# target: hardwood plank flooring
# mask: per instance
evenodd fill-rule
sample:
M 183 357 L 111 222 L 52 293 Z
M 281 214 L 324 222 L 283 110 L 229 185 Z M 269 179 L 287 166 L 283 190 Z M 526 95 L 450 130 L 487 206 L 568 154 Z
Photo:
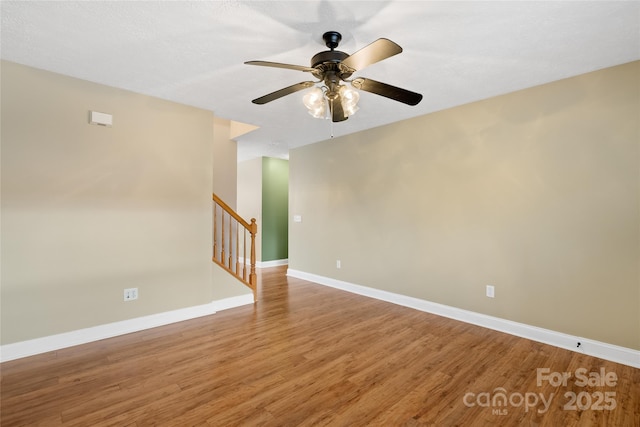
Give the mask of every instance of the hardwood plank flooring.
M 640 426 L 640 370 L 490 330 L 295 279 L 285 277 L 286 266 L 261 270 L 259 304 L 224 311 L 205 317 L 1 364 L 0 426 L 370 426 Z M 616 383 L 581 385 L 579 373 L 594 377 L 603 370 L 617 377 Z M 540 382 L 537 368 L 547 368 L 551 379 Z M 554 382 L 564 372 L 572 373 L 566 384 Z

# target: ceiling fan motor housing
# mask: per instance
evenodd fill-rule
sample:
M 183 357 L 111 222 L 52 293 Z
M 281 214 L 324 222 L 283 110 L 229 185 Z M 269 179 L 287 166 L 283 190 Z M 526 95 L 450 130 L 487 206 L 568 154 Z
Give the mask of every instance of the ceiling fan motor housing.
M 314 75 L 318 78 L 323 79 L 326 72 L 333 71 L 342 79 L 346 79 L 354 72 L 342 64 L 342 61 L 350 56 L 344 52 L 335 50 L 326 51 L 320 52 L 313 56 L 311 62 L 311 67 L 316 69 L 318 71 Z
M 315 68 L 320 65 L 326 63 L 339 63 L 350 56 L 342 51 L 330 50 L 326 51 L 320 52 L 313 56 L 311 62 L 311 67 Z
M 328 85 L 331 83 L 336 84 L 341 80 L 347 79 L 355 70 L 350 69 L 341 63 L 350 56 L 344 52 L 335 50 L 342 38 L 341 34 L 336 31 L 328 31 L 323 34 L 323 39 L 326 45 L 331 50 L 320 52 L 313 56 L 311 60 L 311 67 L 317 70 L 312 73 L 315 77 L 325 81 Z

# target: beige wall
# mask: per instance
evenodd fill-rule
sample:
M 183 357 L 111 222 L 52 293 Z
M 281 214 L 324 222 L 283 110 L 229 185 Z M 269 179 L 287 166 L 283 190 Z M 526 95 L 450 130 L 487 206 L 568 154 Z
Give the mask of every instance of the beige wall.
M 216 295 L 215 300 L 220 300 L 225 298 L 229 298 L 241 295 L 251 295 L 251 290 L 238 279 L 216 263 L 212 263 L 213 273 L 213 282 L 215 283 Z
M 290 215 L 303 215 L 302 223 L 290 223 L 289 267 L 295 269 L 630 348 L 640 349 L 640 166 L 639 161 L 640 63 L 635 62 L 292 150 L 290 154 Z M 485 285 L 495 285 L 496 299 L 485 298 Z M 336 259 L 342 260 L 342 269 L 336 269 Z
M 2 61 L 2 129 L 2 198 L 1 343 L 5 344 L 206 303 L 222 298 L 251 292 L 240 287 L 231 292 L 213 279 L 211 256 L 211 194 L 214 184 L 213 168 L 214 116 L 210 112 Z M 89 109 L 113 114 L 114 126 L 107 128 L 88 124 Z M 123 302 L 123 288 L 138 287 L 140 298 L 133 302 Z M 230 190 L 235 195 L 235 168 L 233 176 L 227 179 Z M 231 159 L 217 159 L 224 163 L 235 163 L 235 153 Z
M 237 143 L 231 139 L 231 121 L 224 118 L 214 117 L 213 172 L 213 191 L 233 209 L 237 209 L 237 187 L 236 183 L 237 167 Z
M 246 220 L 253 218 L 257 219 L 258 228 L 258 232 L 256 236 L 256 259 L 258 262 L 262 261 L 262 254 L 261 250 L 262 244 L 262 223 L 262 157 L 237 163 L 237 187 L 238 213 Z

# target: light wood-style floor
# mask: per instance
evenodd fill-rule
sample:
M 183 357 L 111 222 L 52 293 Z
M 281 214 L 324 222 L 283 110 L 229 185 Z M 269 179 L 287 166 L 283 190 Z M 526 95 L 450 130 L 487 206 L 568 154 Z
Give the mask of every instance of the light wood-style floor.
M 260 303 L 168 326 L 1 364 L 1 427 L 32 425 L 63 426 L 371 426 L 640 426 L 640 370 L 425 313 L 286 277 L 286 266 L 261 271 Z M 565 385 L 537 384 L 537 368 L 548 368 L 549 375 L 586 368 L 585 373 L 613 372 L 618 377 L 615 385 L 582 386 L 574 374 Z M 498 399 L 501 394 L 507 396 L 506 404 Z

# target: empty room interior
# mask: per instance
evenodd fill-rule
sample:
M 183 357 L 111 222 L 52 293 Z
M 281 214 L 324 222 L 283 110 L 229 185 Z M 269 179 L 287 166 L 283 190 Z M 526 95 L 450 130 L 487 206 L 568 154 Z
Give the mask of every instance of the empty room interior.
M 0 272 L 0 425 L 8 426 L 617 426 L 640 426 L 640 2 L 520 2 L 359 1 L 33 2 L 3 0 L 0 4 L 1 267 Z

